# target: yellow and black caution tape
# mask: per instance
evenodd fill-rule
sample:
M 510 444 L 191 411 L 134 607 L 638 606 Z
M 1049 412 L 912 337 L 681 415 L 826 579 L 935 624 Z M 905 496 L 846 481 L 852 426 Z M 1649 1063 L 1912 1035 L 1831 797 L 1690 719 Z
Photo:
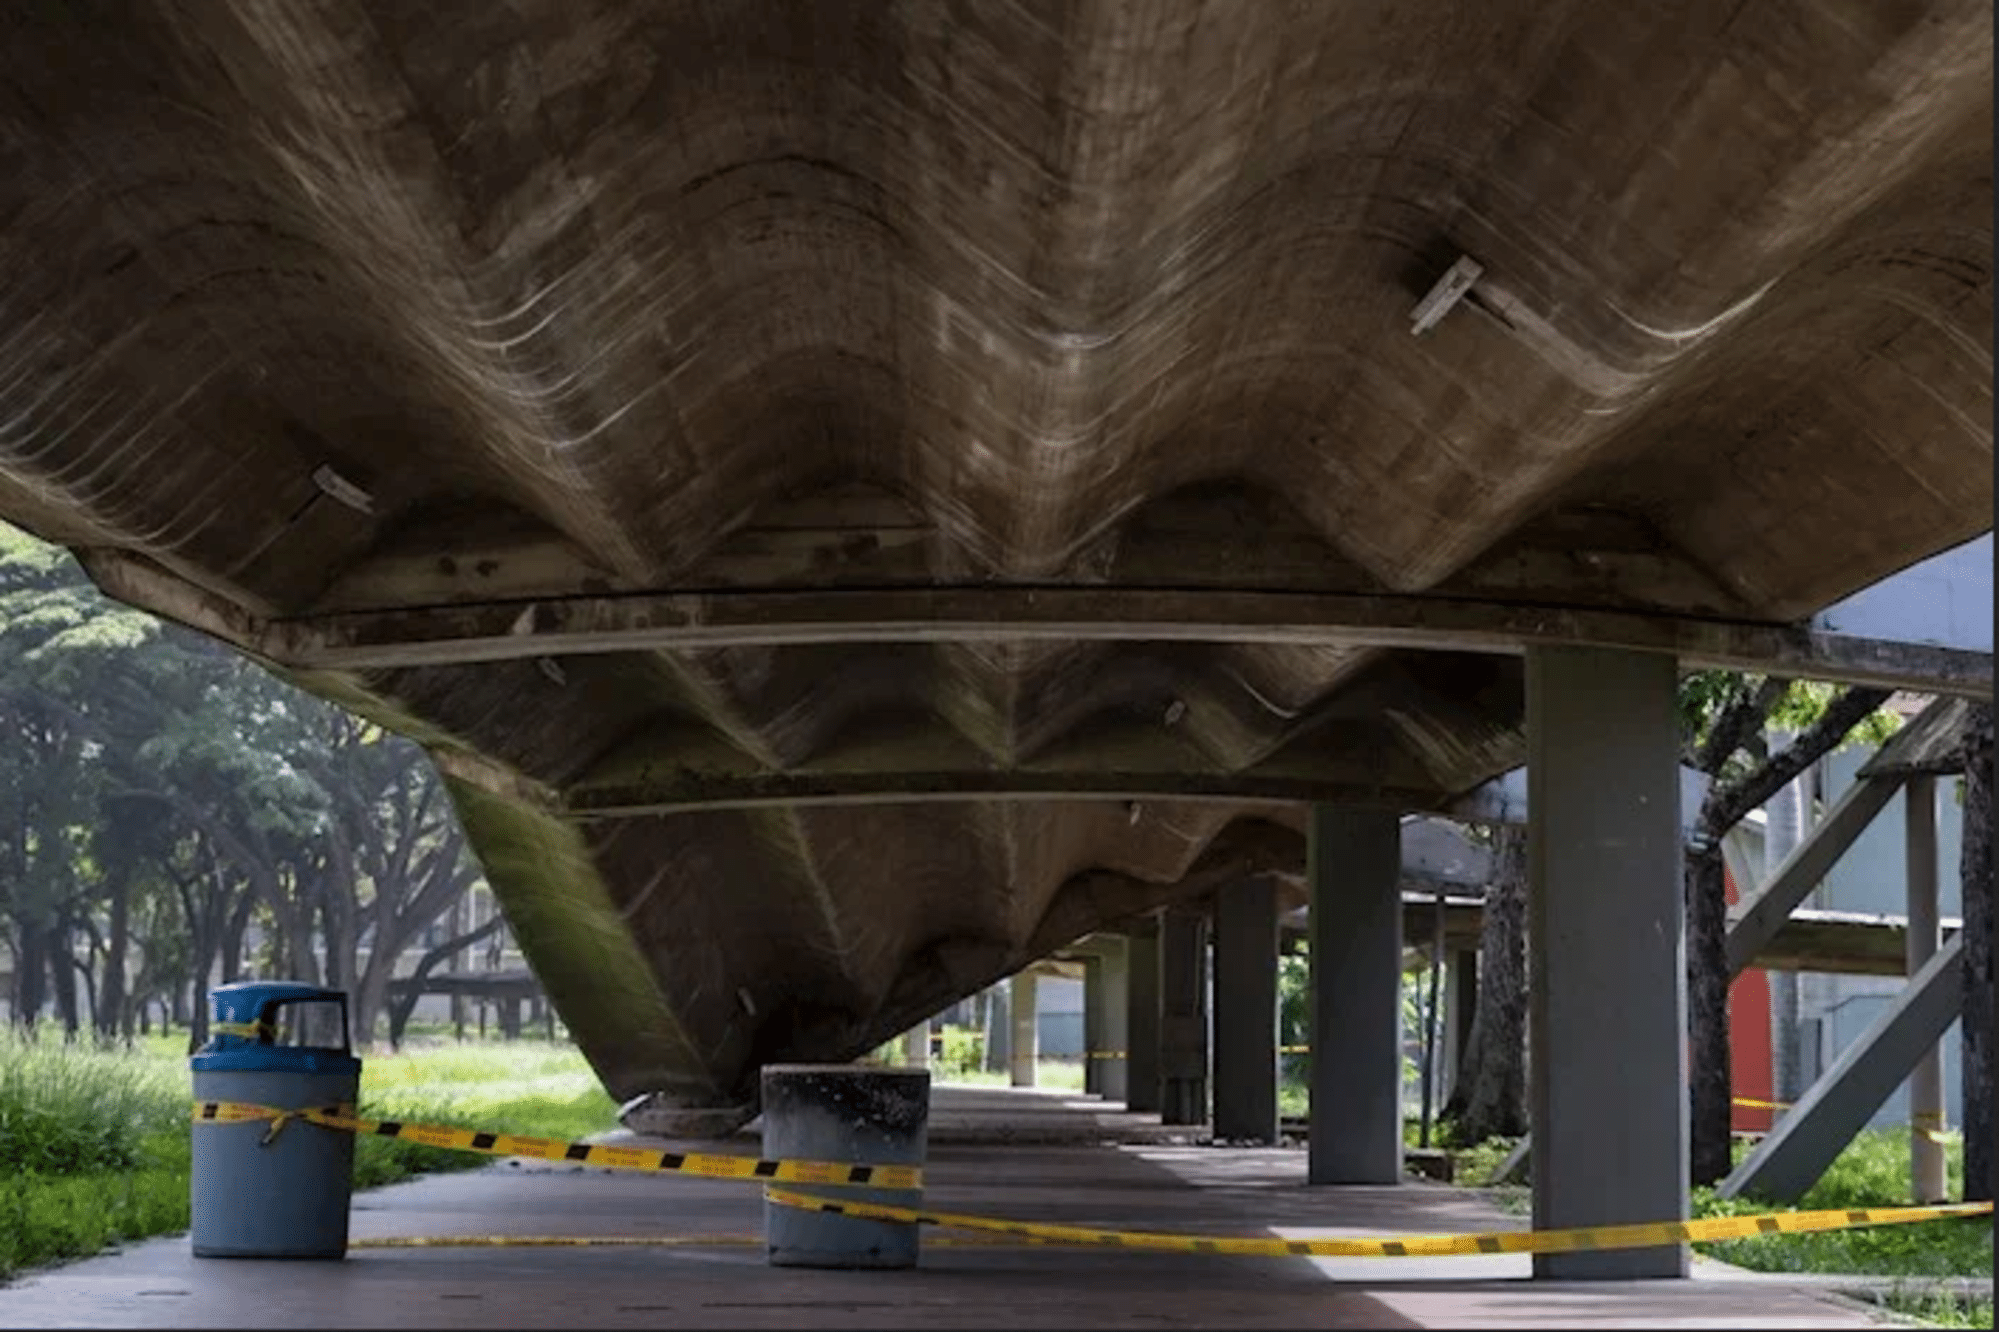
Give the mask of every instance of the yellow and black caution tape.
M 1912 1207 L 1777 1213 L 1658 1223 L 1449 1235 L 1295 1240 L 1277 1238 L 1209 1236 L 1114 1230 L 1025 1222 L 852 1201 L 836 1201 L 768 1187 L 764 1195 L 773 1202 L 811 1211 L 905 1224 L 921 1224 L 1085 1246 L 1243 1257 L 1412 1257 L 1605 1250 L 1916 1222 L 1992 1213 L 1991 1202 Z
M 766 1243 L 762 1236 L 738 1235 L 603 1236 L 534 1236 L 467 1235 L 463 1236 L 398 1236 L 351 1239 L 346 1246 L 350 1249 L 551 1247 L 747 1247 Z
M 1942 1111 L 1915 1111 L 1911 1117 L 1911 1134 L 1941 1145 L 1946 1145 L 1957 1142 L 1962 1134 L 1945 1128 L 1946 1118 Z
M 346 1106 L 289 1110 L 238 1102 L 199 1102 L 193 1111 L 196 1123 L 273 1122 L 272 1138 L 292 1119 L 358 1134 L 403 1139 L 438 1148 L 650 1172 L 679 1172 L 714 1178 L 836 1185 L 866 1185 L 891 1188 L 921 1188 L 922 1168 L 908 1165 L 874 1165 L 798 1160 L 772 1160 L 730 1155 L 674 1152 L 484 1132 L 440 1126 L 358 1118 Z
M 349 1240 L 348 1249 L 567 1247 L 694 1248 L 763 1247 L 769 1242 L 767 1236 L 742 1234 L 635 1236 L 515 1236 L 499 1235 L 370 1237 Z M 1030 1237 L 939 1237 L 926 1242 L 932 1246 L 964 1248 L 1075 1247 L 1064 1242 Z
M 1094 1050 L 1086 1052 L 1084 1057 L 1088 1059 L 1128 1059 L 1128 1052 L 1120 1050 Z M 1309 1053 L 1311 1047 L 1307 1045 L 1285 1045 L 1276 1047 L 1277 1054 L 1284 1055 Z
M 256 1039 L 266 1035 L 275 1035 L 274 1029 L 268 1023 L 260 1021 L 245 1023 L 215 1021 L 210 1023 L 210 1032 Z

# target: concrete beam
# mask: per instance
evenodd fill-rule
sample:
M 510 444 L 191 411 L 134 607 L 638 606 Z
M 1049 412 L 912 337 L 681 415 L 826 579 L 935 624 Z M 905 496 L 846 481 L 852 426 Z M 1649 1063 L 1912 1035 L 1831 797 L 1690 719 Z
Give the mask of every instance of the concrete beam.
M 1766 948 L 1795 908 L 1812 890 L 1899 790 L 1902 779 L 1895 776 L 1856 780 L 1775 870 L 1754 897 L 1743 904 L 1728 926 L 1727 947 L 1730 976 L 1738 975 Z M 1738 887 L 1745 895 L 1751 886 L 1738 883 Z
M 1209 802 L 1225 800 L 1301 802 L 1321 797 L 1394 809 L 1442 809 L 1451 794 L 1437 785 L 1386 783 L 1362 771 L 1363 762 L 1322 757 L 1303 766 L 1294 761 L 1236 771 L 1219 770 L 1211 759 L 1161 733 L 1121 748 L 1118 757 L 1128 764 L 1133 749 L 1152 750 L 1153 766 L 1115 766 L 1107 758 L 1104 768 L 1064 766 L 1058 770 L 1024 766 L 998 768 L 967 754 L 962 766 L 922 766 L 841 772 L 783 771 L 728 773 L 664 771 L 645 780 L 573 789 L 553 798 L 555 811 L 576 822 L 663 814 L 784 807 L 830 807 L 923 802 L 1086 799 Z
M 87 569 L 108 594 L 209 633 L 263 659 L 297 670 L 353 670 L 657 650 L 868 642 L 1191 641 L 1517 653 L 1531 646 L 1592 646 L 1671 654 L 1687 666 L 1767 671 L 1819 679 L 1991 698 L 1992 655 L 1931 645 L 1890 642 L 1752 621 L 1421 595 L 1086 587 L 835 588 L 582 596 L 275 619 L 260 618 L 141 557 L 99 549 L 83 554 Z
M 1960 1010 L 1962 986 L 1962 938 L 1952 940 L 1935 953 L 1895 1000 L 1861 1034 L 1716 1189 L 1720 1197 L 1754 1196 L 1782 1203 L 1795 1202 L 1822 1176 L 1825 1170 L 1906 1077 L 1926 1050 L 1933 1050 Z
M 1214 1136 L 1219 1139 L 1276 1145 L 1279 1135 L 1278 1076 L 1278 922 L 1276 886 L 1267 878 L 1256 878 L 1224 889 L 1215 896 L 1214 987 Z
M 1550 1228 L 1680 1220 L 1687 1216 L 1688 1126 L 1683 896 L 1677 766 L 1676 665 L 1669 656 L 1588 649 L 1547 649 L 1529 654 L 1527 672 L 1529 756 L 1529 965 L 1530 1117 L 1537 1136 L 1532 1159 L 1533 1225 Z M 1688 1274 L 1688 1250 L 1677 1245 L 1621 1251 L 1535 1255 L 1535 1275 L 1558 1278 L 1676 1277 Z
M 1314 1130 L 1309 1139 L 1308 1182 L 1312 1184 L 1396 1184 L 1402 1176 L 1401 911 L 1397 887 L 1400 865 L 1400 837 L 1397 816 L 1385 812 L 1318 804 L 1310 812 L 1307 873 L 1312 895 L 1310 966 L 1312 998 L 1310 1109 Z

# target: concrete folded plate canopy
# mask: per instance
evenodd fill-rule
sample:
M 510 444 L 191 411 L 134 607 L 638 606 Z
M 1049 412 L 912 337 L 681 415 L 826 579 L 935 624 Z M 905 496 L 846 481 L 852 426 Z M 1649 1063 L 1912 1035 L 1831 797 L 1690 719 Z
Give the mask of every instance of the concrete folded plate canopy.
M 614 1096 L 697 1113 L 749 1104 L 762 1063 L 848 1058 L 1061 943 L 1234 875 L 1302 864 L 1303 800 L 1439 809 L 1524 761 L 1522 650 L 1571 643 L 1984 696 L 1990 646 L 1810 622 L 1843 597 L 1991 529 L 1992 12 L 1986 3 L 1777 0 L 1744 8 L 1422 3 L 1285 6 L 1091 0 L 1005 6 L 329 2 L 24 8 L 0 31 L 0 516 L 73 548 L 112 594 L 213 633 L 432 749 L 529 959 Z M 1417 337 L 1411 312 L 1462 256 L 1478 271 Z

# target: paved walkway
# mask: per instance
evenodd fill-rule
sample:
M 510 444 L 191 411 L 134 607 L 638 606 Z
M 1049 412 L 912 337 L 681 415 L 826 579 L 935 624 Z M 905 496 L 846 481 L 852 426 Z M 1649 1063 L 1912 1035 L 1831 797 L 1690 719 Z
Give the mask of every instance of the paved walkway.
M 193 1260 L 184 1238 L 165 1239 L 23 1279 L 0 1291 L 0 1327 L 654 1327 L 664 1325 L 763 1327 L 1505 1327 L 1820 1328 L 1876 1325 L 1858 1306 L 1774 1280 L 1559 1284 L 1528 1281 L 1525 1256 L 1438 1259 L 1266 1260 L 1025 1248 L 927 1232 L 919 1269 L 891 1274 L 768 1268 L 757 1240 L 762 1206 L 755 1188 L 736 1183 L 511 1162 L 473 1172 L 427 1178 L 356 1197 L 353 1235 L 697 1235 L 735 1239 L 713 1247 L 358 1250 L 341 1263 Z M 925 1200 L 941 1209 L 1101 1226 L 1294 1237 L 1509 1228 L 1521 1225 L 1474 1192 L 1435 1185 L 1306 1189 L 1301 1150 L 1222 1150 L 1163 1141 L 1156 1119 L 1118 1114 L 1077 1096 L 941 1089 Z M 1153 1141 L 1109 1146 L 1100 1140 L 1122 1124 Z M 739 1138 L 729 1148 L 753 1153 L 754 1139 Z

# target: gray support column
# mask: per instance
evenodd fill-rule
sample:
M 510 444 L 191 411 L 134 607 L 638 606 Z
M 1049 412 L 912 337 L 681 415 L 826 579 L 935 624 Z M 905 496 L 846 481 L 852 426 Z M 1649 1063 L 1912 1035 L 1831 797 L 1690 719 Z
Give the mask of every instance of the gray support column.
M 1530 1091 L 1533 1223 L 1539 1229 L 1682 1220 L 1686 1217 L 1689 1158 L 1683 919 L 1675 662 L 1670 656 L 1603 649 L 1530 648 L 1527 655 Z M 1685 1277 L 1690 1263 L 1685 1245 L 1534 1256 L 1535 1275 L 1553 1278 Z
M 912 1068 L 928 1068 L 931 1032 L 931 1022 L 927 1018 L 908 1030 L 904 1036 L 903 1062 L 905 1066 Z
M 1100 955 L 1084 958 L 1083 1002 L 1084 1068 L 1084 1091 L 1086 1095 L 1102 1095 L 1102 1056 L 1106 1052 L 1104 1036 L 1104 969 Z
M 1011 1023 L 1010 986 L 1004 982 L 989 987 L 985 993 L 986 1001 L 985 1031 L 987 1036 L 984 1063 L 984 1070 L 995 1073 L 1009 1071 L 1011 1066 Z
M 1159 925 L 1156 917 L 1147 917 L 1132 928 L 1128 953 L 1128 1051 L 1126 1104 L 1129 1111 L 1155 1113 L 1160 1109 L 1160 950 Z
M 1393 811 L 1315 804 L 1307 827 L 1311 994 L 1309 1184 L 1394 1184 L 1402 1175 L 1402 1060 L 1401 1037 L 1402 927 L 1400 823 Z
M 1939 877 L 1935 779 L 1927 775 L 1910 779 L 1905 788 L 1907 899 L 1906 963 L 1909 976 L 1917 976 L 1942 945 L 1938 897 Z M 1909 1076 L 1912 1199 L 1917 1203 L 1937 1202 L 1949 1198 L 1944 1144 L 1931 1136 L 1945 1130 L 1945 1090 L 1941 1048 L 1933 1045 L 1919 1057 Z
M 1127 1074 L 1130 1048 L 1129 1014 L 1129 941 L 1123 936 L 1105 936 L 1102 941 L 1102 1033 L 1106 1056 L 1101 1060 L 1100 1093 L 1106 1101 L 1125 1102 L 1128 1094 Z
M 1010 1084 L 1015 1087 L 1034 1087 L 1036 1083 L 1036 1068 L 1038 1057 L 1038 992 L 1037 977 L 1033 972 L 1024 970 L 1011 978 L 1009 1001 L 1011 1013 L 1011 1032 L 1009 1056 Z
M 1218 892 L 1215 905 L 1214 1137 L 1274 1145 L 1279 1132 L 1277 1049 L 1279 928 L 1276 885 L 1270 878 L 1257 877 Z
M 1159 940 L 1160 962 L 1160 1115 L 1163 1124 L 1190 1125 L 1207 1122 L 1208 1066 L 1207 1011 L 1207 920 L 1205 910 L 1170 909 L 1162 916 Z

